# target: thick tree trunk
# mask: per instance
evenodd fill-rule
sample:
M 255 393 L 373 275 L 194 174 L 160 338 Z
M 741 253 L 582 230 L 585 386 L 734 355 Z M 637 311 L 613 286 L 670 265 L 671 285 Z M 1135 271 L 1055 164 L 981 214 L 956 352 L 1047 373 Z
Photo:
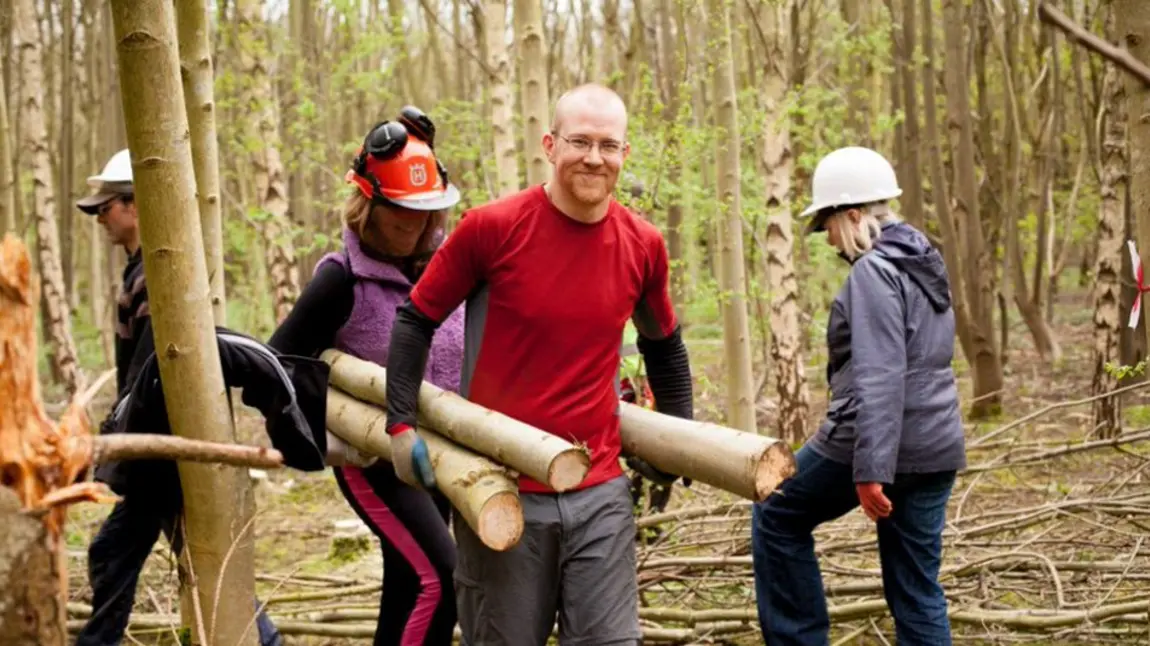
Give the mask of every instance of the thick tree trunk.
M 972 417 L 978 419 L 997 414 L 1001 408 L 1003 376 L 999 352 L 994 340 L 991 254 L 986 249 L 979 209 L 972 124 L 970 115 L 969 80 L 966 71 L 965 22 L 961 0 L 943 0 L 944 29 L 946 48 L 945 65 L 947 92 L 948 128 L 954 152 L 955 186 L 953 195 L 955 220 L 959 223 L 963 236 L 957 253 L 964 254 L 966 304 L 970 312 L 972 356 L 967 355 L 974 372 L 974 397 L 970 411 Z
M 214 79 L 214 68 L 210 49 L 208 11 L 206 0 L 176 0 L 179 39 L 181 76 L 191 138 L 191 147 L 195 172 L 197 200 L 210 287 L 214 321 L 218 325 L 226 325 L 226 296 L 223 253 L 218 151 L 213 83 Z
M 49 530 L 42 521 L 34 515 L 22 512 L 19 499 L 11 489 L 0 486 L 0 642 L 8 646 L 63 646 L 67 643 L 66 620 L 67 586 L 60 583 L 66 582 L 62 545 L 51 538 Z
M 721 300 L 724 325 L 725 362 L 727 369 L 727 419 L 731 427 L 750 432 L 756 432 L 754 377 L 752 372 L 751 347 L 745 289 L 745 270 L 740 190 L 740 145 L 738 113 L 732 54 L 730 12 L 726 0 L 710 0 L 707 5 L 710 30 L 709 36 L 708 59 L 713 68 L 715 124 L 720 132 L 714 137 L 718 195 L 723 205 L 720 221 L 720 248 L 721 260 L 720 283 L 723 293 Z
M 20 129 L 23 140 L 23 162 L 32 172 L 33 212 L 36 222 L 39 259 L 43 283 L 43 301 L 47 334 L 52 350 L 50 364 L 55 378 L 64 384 L 70 395 L 79 390 L 81 380 L 77 354 L 72 335 L 69 311 L 60 258 L 60 243 L 57 224 L 48 135 L 44 119 L 44 91 L 42 57 L 34 0 L 15 0 L 13 22 L 16 47 L 20 52 L 22 84 Z
M 808 433 L 809 394 L 802 351 L 803 332 L 799 304 L 799 290 L 794 263 L 794 227 L 790 199 L 793 158 L 789 132 L 786 128 L 782 111 L 787 85 L 789 47 L 783 26 L 788 2 L 780 6 L 762 7 L 767 16 L 767 29 L 772 41 L 768 56 L 769 65 L 762 83 L 765 107 L 762 160 L 764 172 L 768 213 L 766 239 L 766 281 L 771 298 L 770 311 L 770 350 L 775 388 L 778 398 L 777 436 L 792 444 L 804 441 Z
M 903 139 L 901 166 L 906 169 L 907 181 L 903 187 L 904 193 L 900 200 L 907 222 L 925 232 L 923 185 L 921 180 L 924 176 L 921 160 L 921 139 L 919 125 L 918 89 L 915 72 L 917 67 L 916 36 L 916 0 L 902 0 L 902 45 L 898 65 L 901 76 L 902 105 L 904 110 Z
M 112 6 L 128 143 L 133 153 L 133 165 L 144 265 L 156 343 L 158 364 L 173 435 L 225 443 L 234 442 L 234 430 L 218 354 L 198 207 L 188 122 L 180 77 L 175 8 L 170 0 L 116 0 Z M 252 493 L 245 469 L 181 462 L 178 467 L 183 488 L 187 556 L 194 571 L 188 573 L 188 583 L 195 591 L 200 618 L 195 630 L 199 643 L 255 646 L 258 632 L 250 628 L 254 600 L 253 543 L 251 524 Z
M 1128 112 L 1133 118 L 1129 118 L 1130 172 L 1129 181 L 1131 206 L 1136 221 L 1137 245 L 1145 269 L 1150 247 L 1150 121 L 1143 117 L 1150 112 L 1150 87 L 1130 74 L 1125 76 Z M 1113 0 L 1113 11 L 1122 18 L 1117 25 L 1119 40 L 1136 60 L 1144 64 L 1150 64 L 1150 3 L 1139 0 Z M 1150 307 L 1143 306 L 1142 311 L 1145 334 L 1150 337 Z
M 550 105 L 547 76 L 547 50 L 543 35 L 543 24 L 541 0 L 515 0 L 514 13 L 514 33 L 518 44 L 521 114 L 524 130 L 524 148 L 526 152 L 526 177 L 528 186 L 549 181 L 551 170 L 541 145 L 543 133 L 550 127 L 549 118 Z

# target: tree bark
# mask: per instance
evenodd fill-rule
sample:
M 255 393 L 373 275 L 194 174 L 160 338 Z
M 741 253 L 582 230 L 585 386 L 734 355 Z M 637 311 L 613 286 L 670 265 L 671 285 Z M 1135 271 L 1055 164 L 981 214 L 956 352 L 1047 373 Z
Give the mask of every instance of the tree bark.
M 948 129 L 954 153 L 955 183 L 954 194 L 954 215 L 963 232 L 960 248 L 956 248 L 956 253 L 965 253 L 963 283 L 970 312 L 972 356 L 968 355 L 974 374 L 974 399 L 969 410 L 972 418 L 981 419 L 997 414 L 1001 410 L 1003 375 L 999 352 L 994 339 L 991 255 L 986 248 L 979 211 L 978 195 L 966 60 L 965 25 L 961 0 L 943 0 L 944 29 L 946 48 L 945 74 L 947 89 Z
M 223 443 L 233 442 L 235 431 L 228 404 L 217 347 L 202 234 L 195 193 L 195 180 L 188 122 L 180 77 L 175 8 L 169 0 L 114 0 L 112 7 L 128 144 L 133 153 L 133 166 L 143 259 L 160 373 L 170 424 L 174 435 Z M 197 623 L 195 634 L 200 643 L 255 646 L 258 633 L 249 626 L 254 595 L 253 538 L 250 528 L 252 493 L 245 469 L 183 462 L 178 465 L 183 490 L 187 556 L 194 570 L 188 574 L 188 584 L 194 589 L 203 621 Z
M 795 474 L 796 467 L 792 451 L 786 443 L 772 438 L 718 425 L 669 416 L 626 402 L 620 404 L 620 432 L 624 451 L 642 459 L 658 469 L 704 483 L 755 502 L 763 501 L 785 480 Z
M 788 2 L 778 6 L 768 5 L 763 8 L 768 17 L 767 28 L 772 39 L 767 54 L 767 68 L 762 82 L 765 108 L 762 160 L 766 182 L 767 219 L 766 246 L 766 277 L 770 298 L 770 352 L 775 390 L 778 396 L 777 436 L 792 444 L 801 442 L 807 438 L 810 400 L 802 349 L 802 330 L 798 283 L 794 263 L 794 224 L 791 212 L 790 192 L 794 161 L 783 112 L 789 66 L 787 59 L 789 51 L 783 18 L 789 11 Z
M 214 322 L 218 325 L 227 325 L 225 276 L 224 270 L 218 151 L 213 83 L 215 78 L 210 46 L 208 10 L 205 0 L 177 0 L 176 5 L 179 39 L 181 76 L 191 138 L 191 146 L 196 182 L 196 192 L 208 273 Z
M 756 431 L 754 379 L 751 358 L 751 345 L 745 293 L 745 268 L 740 197 L 740 143 L 738 114 L 731 41 L 730 10 L 725 0 L 709 0 L 707 6 L 708 21 L 710 26 L 708 59 L 713 68 L 715 123 L 718 131 L 714 137 L 718 196 L 722 204 L 720 220 L 720 249 L 721 259 L 720 284 L 722 289 L 721 308 L 723 313 L 725 357 L 727 372 L 727 412 L 729 423 L 732 427 L 752 433 Z
M 473 403 L 458 395 L 424 382 L 420 389 L 418 406 L 419 422 L 460 445 L 486 456 L 560 492 L 569 490 L 582 482 L 589 468 L 590 460 L 585 448 L 576 446 L 559 437 Z M 379 406 L 386 406 L 386 369 L 336 350 L 327 350 L 320 357 L 331 365 L 330 384 L 357 399 Z
M 488 85 L 490 93 L 492 130 L 496 177 L 496 197 L 501 197 L 518 191 L 520 187 L 518 155 L 514 133 L 514 109 L 511 86 L 511 64 L 505 40 L 506 24 L 506 0 L 486 0 L 483 4 L 483 17 L 485 32 L 485 57 L 488 70 Z
M 524 126 L 524 147 L 526 151 L 526 177 L 528 185 L 542 184 L 550 179 L 551 170 L 542 148 L 542 136 L 550 126 L 548 116 L 550 107 L 546 66 L 547 54 L 544 38 L 541 0 L 515 0 L 514 19 L 514 33 L 518 43 L 521 116 Z
M 1125 80 L 1128 112 L 1130 171 L 1129 179 L 1131 207 L 1136 218 L 1137 248 L 1144 259 L 1150 256 L 1147 252 L 1150 247 L 1150 117 L 1150 85 L 1137 78 L 1128 75 Z M 1118 36 L 1134 59 L 1144 65 L 1150 64 L 1150 3 L 1133 0 L 1113 0 L 1115 15 L 1120 17 Z M 1150 307 L 1143 306 L 1142 311 L 1143 323 L 1150 344 Z
M 12 128 L 8 116 L 7 83 L 4 74 L 0 70 L 0 220 L 4 231 L 17 231 L 16 204 L 16 183 L 13 168 Z
M 900 58 L 898 64 L 901 75 L 902 102 L 904 111 L 902 165 L 906 170 L 905 174 L 908 179 L 904 187 L 904 194 L 899 201 L 903 208 L 904 215 L 910 224 L 921 231 L 925 231 L 923 186 L 920 180 L 923 175 L 923 167 L 921 163 L 921 139 L 919 125 L 918 91 L 915 72 L 917 67 L 916 48 L 916 4 L 919 0 L 902 0 L 902 34 Z
M 257 137 L 248 144 L 254 174 L 257 205 L 263 212 L 260 222 L 268 256 L 268 269 L 274 297 L 274 317 L 277 325 L 284 320 L 292 308 L 300 293 L 299 273 L 295 255 L 291 223 L 288 214 L 288 194 L 285 169 L 280 155 L 281 141 L 270 73 L 271 59 L 264 44 L 265 26 L 262 16 L 262 3 L 258 0 L 237 0 L 236 7 L 240 60 L 247 90 L 245 105 L 253 120 Z
M 420 432 L 426 443 L 439 490 L 448 498 L 485 545 L 496 551 L 505 551 L 515 546 L 521 538 L 524 524 L 519 496 L 517 479 L 512 472 L 488 458 L 465 448 L 429 429 L 421 428 Z M 391 461 L 390 440 L 386 433 L 386 411 L 335 389 L 328 389 L 327 428 L 360 451 Z
M 42 56 L 34 0 L 16 0 L 13 6 L 13 35 L 20 54 L 22 84 L 20 129 L 23 140 L 23 163 L 30 167 L 32 175 L 32 207 L 36 223 L 39 259 L 43 283 L 43 301 L 47 334 L 52 350 L 50 363 L 55 379 L 64 384 L 69 394 L 75 393 L 82 387 L 76 348 L 73 340 L 67 299 L 60 258 L 60 241 L 57 226 L 48 134 L 45 125 Z

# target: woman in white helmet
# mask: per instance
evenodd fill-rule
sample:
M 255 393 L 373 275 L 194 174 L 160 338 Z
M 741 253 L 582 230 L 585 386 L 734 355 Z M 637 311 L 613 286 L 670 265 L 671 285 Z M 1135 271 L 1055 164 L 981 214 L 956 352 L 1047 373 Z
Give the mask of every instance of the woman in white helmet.
M 822 645 L 828 642 L 829 620 L 812 533 L 818 525 L 842 516 L 859 506 L 876 526 L 886 600 L 894 618 L 898 644 L 943 646 L 951 643 L 946 600 L 938 580 L 947 503 L 958 471 L 966 466 L 963 430 L 951 361 L 954 353 L 955 327 L 946 268 L 939 253 L 922 233 L 899 219 L 889 206 L 901 193 L 892 166 L 881 154 L 865 148 L 849 147 L 831 152 L 818 163 L 812 180 L 813 202 L 803 213 L 809 233 L 823 231 L 851 268 L 831 308 L 827 330 L 828 384 L 832 393 L 825 419 L 814 436 L 797 453 L 798 472 L 777 493 L 753 508 L 752 547 L 759 619 L 766 644 Z

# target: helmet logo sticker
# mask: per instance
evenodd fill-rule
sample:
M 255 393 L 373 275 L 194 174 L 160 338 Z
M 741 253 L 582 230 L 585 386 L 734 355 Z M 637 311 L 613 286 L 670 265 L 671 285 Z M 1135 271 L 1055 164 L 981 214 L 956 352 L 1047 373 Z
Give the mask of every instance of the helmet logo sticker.
M 423 186 L 427 181 L 427 171 L 425 163 L 417 163 L 411 165 L 409 168 L 411 185 L 416 186 Z

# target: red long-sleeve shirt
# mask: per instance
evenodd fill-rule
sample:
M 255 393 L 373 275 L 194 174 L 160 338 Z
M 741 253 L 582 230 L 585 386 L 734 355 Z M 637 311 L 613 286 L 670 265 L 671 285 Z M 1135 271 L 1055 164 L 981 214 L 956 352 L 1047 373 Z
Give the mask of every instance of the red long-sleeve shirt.
M 436 254 L 409 297 L 421 314 L 438 323 L 466 299 L 468 318 L 462 394 L 471 401 L 587 447 L 591 453 L 591 469 L 580 488 L 597 485 L 621 474 L 618 399 L 614 386 L 618 368 L 620 343 L 627 318 L 632 318 L 640 334 L 651 340 L 666 339 L 678 327 L 668 288 L 669 261 L 663 238 L 656 228 L 613 201 L 605 218 L 594 224 L 581 223 L 564 215 L 551 203 L 540 184 L 467 212 Z M 549 492 L 550 488 L 523 475 L 519 487 L 526 492 Z

